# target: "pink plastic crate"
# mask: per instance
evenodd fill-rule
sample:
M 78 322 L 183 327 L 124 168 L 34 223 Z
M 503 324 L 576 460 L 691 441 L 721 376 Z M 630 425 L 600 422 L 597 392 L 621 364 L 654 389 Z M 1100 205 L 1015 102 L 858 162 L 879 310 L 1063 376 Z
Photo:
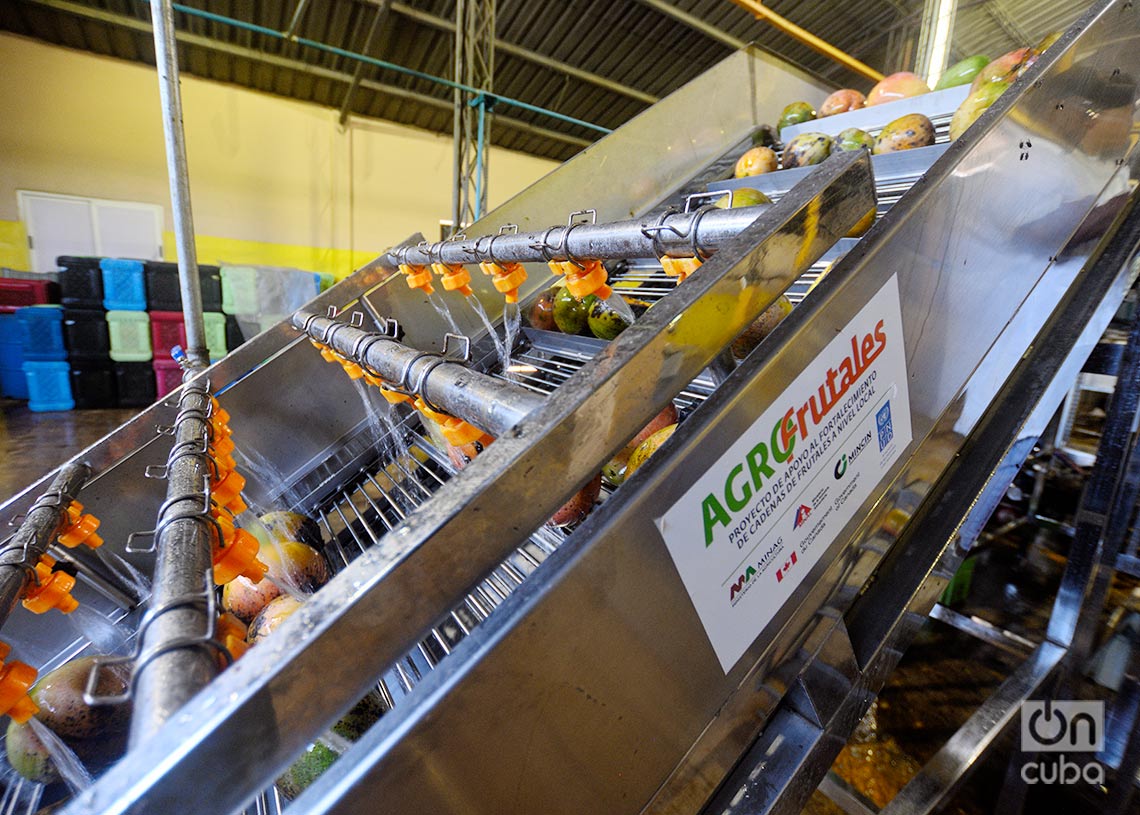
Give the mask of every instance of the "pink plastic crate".
M 172 359 L 156 359 L 153 362 L 156 385 L 156 399 L 161 399 L 182 384 L 183 371 L 180 365 Z
M 153 355 L 155 362 L 160 360 L 172 362 L 170 355 L 172 349 L 175 345 L 186 346 L 186 335 L 183 314 L 179 312 L 152 311 L 150 314 Z
M 58 302 L 58 285 L 50 281 L 40 281 L 21 279 L 0 278 L 0 313 L 12 313 L 18 308 L 35 305 L 40 305 Z

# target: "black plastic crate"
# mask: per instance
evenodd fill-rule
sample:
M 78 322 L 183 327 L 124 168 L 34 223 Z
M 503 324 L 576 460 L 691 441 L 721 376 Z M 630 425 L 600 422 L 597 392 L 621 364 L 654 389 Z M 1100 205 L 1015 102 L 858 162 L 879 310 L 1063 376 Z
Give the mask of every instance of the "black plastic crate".
M 102 310 L 64 308 L 62 321 L 65 347 L 67 348 L 68 358 L 73 361 L 110 363 L 110 343 L 106 313 Z
M 182 305 L 177 264 L 168 262 L 147 261 L 144 266 L 148 311 L 182 311 Z M 203 311 L 222 312 L 222 297 L 220 267 L 199 264 Z
M 120 407 L 147 407 L 156 401 L 156 383 L 153 366 L 150 362 L 113 363 L 117 394 L 117 402 Z
M 92 257 L 58 256 L 56 262 L 59 267 L 60 301 L 65 307 L 91 309 L 102 309 L 104 296 L 102 271 L 99 265 L 100 258 Z
M 115 407 L 117 403 L 115 374 L 110 364 L 88 363 L 71 363 L 70 380 L 72 395 L 77 409 L 105 408 Z
M 228 352 L 232 352 L 245 341 L 239 324 L 235 316 L 227 314 L 225 317 L 225 327 L 226 347 Z

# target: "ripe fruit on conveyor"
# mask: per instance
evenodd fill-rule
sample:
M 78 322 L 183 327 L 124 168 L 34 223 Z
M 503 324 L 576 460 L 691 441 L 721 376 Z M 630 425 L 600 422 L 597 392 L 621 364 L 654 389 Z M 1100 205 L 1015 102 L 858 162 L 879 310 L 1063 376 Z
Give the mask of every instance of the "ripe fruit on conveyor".
M 674 423 L 654 432 L 639 445 L 631 455 L 625 471 L 626 480 L 631 476 L 672 436 L 678 425 Z
M 579 300 L 565 287 L 561 287 L 555 295 L 553 305 L 553 319 L 558 329 L 564 333 L 574 335 L 585 333 L 588 327 L 588 305 L 586 301 L 589 297 L 583 300 Z
M 285 511 L 273 511 L 260 516 L 259 520 L 274 539 L 286 541 L 298 541 L 306 544 L 318 550 L 322 548 L 323 542 L 318 524 L 310 518 L 300 513 Z
M 734 177 L 739 178 L 753 176 L 775 171 L 779 167 L 776 153 L 768 147 L 761 146 L 748 149 L 738 160 L 734 168 Z
M 612 487 L 620 486 L 626 478 L 626 471 L 629 460 L 633 453 L 642 442 L 654 433 L 663 428 L 678 423 L 678 412 L 674 404 L 671 402 L 656 416 L 620 451 L 604 466 L 602 473 L 603 479 Z
M 778 139 L 776 134 L 771 125 L 765 124 L 756 129 L 751 136 L 753 146 L 774 147 L 778 144 Z
M 595 337 L 605 340 L 613 340 L 632 324 L 632 320 L 623 314 L 608 301 L 591 295 L 587 310 L 587 323 L 590 331 Z
M 256 584 L 241 575 L 223 587 L 223 607 L 248 624 L 270 603 L 282 594 L 282 585 L 287 590 L 304 593 L 313 593 L 329 580 L 329 569 L 321 554 L 311 547 L 296 541 L 282 541 L 278 540 L 262 546 L 260 556 L 268 567 L 267 577 Z
M 119 758 L 125 750 L 131 707 L 127 704 L 92 706 L 84 701 L 84 689 L 97 657 L 92 655 L 75 659 L 47 674 L 32 688 L 30 695 L 40 708 L 35 718 L 73 751 L 85 766 L 100 768 Z M 11 720 L 6 733 L 6 752 L 9 763 L 22 777 L 45 784 L 61 777 L 52 761 L 51 751 L 43 743 L 30 722 L 21 724 Z M 96 688 L 97 695 L 104 696 L 120 695 L 126 691 L 130 676 L 124 665 L 110 665 L 101 668 Z
M 714 206 L 721 209 L 729 208 L 731 199 L 731 208 L 739 208 L 773 203 L 770 198 L 760 191 L 752 188 L 741 187 L 732 190 L 732 196 L 723 196 L 716 201 Z
M 998 80 L 985 83 L 971 92 L 954 113 L 949 128 L 949 138 L 953 141 L 962 135 L 1013 83 L 1009 80 Z
M 971 83 L 990 61 L 985 55 L 974 55 L 960 61 L 949 68 L 943 73 L 935 87 L 935 91 Z
M 929 86 L 918 76 L 910 72 L 899 72 L 887 76 L 876 85 L 867 96 L 866 105 L 871 106 L 922 95 L 930 92 Z
M 822 133 L 812 132 L 798 135 L 786 145 L 783 155 L 783 168 L 787 169 L 819 164 L 823 162 L 831 153 L 832 138 Z
M 786 295 L 782 295 L 770 306 L 732 343 L 731 350 L 734 358 L 739 361 L 744 359 L 779 323 L 784 318 L 794 309 L 791 302 Z
M 830 116 L 863 108 L 866 104 L 866 97 L 861 92 L 851 89 L 840 89 L 830 94 L 821 105 L 818 114 L 819 118 L 824 118 Z
M 792 102 L 784 108 L 777 123 L 777 130 L 781 131 L 788 126 L 800 124 L 809 121 L 815 120 L 817 117 L 816 111 L 806 102 Z
M 1022 65 L 1030 55 L 1030 48 L 1020 48 L 1005 54 L 990 62 L 976 75 L 971 85 L 971 93 L 977 90 L 984 84 L 997 81 L 1010 83 L 1017 78 Z
M 553 526 L 569 526 L 584 520 L 592 510 L 600 494 L 602 475 L 600 472 L 556 512 L 547 523 Z
M 922 114 L 912 113 L 893 120 L 884 127 L 875 141 L 873 153 L 877 155 L 902 151 L 933 145 L 935 141 L 935 130 L 931 120 Z
M 529 324 L 535 329 L 551 331 L 558 329 L 554 317 L 554 301 L 557 291 L 554 287 L 540 294 L 531 307 L 528 316 Z
M 249 627 L 247 635 L 247 641 L 251 646 L 256 644 L 273 632 L 278 625 L 294 613 L 303 603 L 296 598 L 288 595 L 283 595 L 275 598 L 259 612 Z
M 865 131 L 855 127 L 845 129 L 835 136 L 832 147 L 832 151 L 853 151 L 861 149 L 873 149 L 876 140 Z

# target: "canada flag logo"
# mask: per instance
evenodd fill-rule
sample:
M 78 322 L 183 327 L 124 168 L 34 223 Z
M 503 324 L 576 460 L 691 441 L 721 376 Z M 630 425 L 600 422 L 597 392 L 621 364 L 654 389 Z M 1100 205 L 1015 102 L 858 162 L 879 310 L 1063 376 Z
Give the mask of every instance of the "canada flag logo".
M 790 556 L 790 557 L 776 573 L 777 582 L 782 582 L 782 581 L 791 567 L 797 563 L 797 554 L 793 551 Z
M 793 528 L 798 529 L 809 517 L 811 513 L 811 508 L 806 505 L 800 505 L 796 512 Z

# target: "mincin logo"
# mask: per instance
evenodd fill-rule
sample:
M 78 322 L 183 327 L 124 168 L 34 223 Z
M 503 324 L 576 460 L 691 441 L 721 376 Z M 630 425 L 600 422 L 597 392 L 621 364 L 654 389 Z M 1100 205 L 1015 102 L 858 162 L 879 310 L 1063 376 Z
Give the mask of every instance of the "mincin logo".
M 1022 779 L 1028 784 L 1074 784 L 1082 781 L 1099 785 L 1104 783 L 1104 766 L 1093 759 L 1085 762 L 1068 759 L 1066 754 L 1075 753 L 1094 754 L 1104 749 L 1104 701 L 1045 701 L 1025 701 L 1021 708 L 1021 748 L 1024 752 L 1058 754 L 1045 756 L 1035 761 L 1027 761 L 1022 768 Z
M 842 454 L 837 462 L 834 471 L 834 477 L 836 480 L 841 479 L 847 469 L 848 463 L 847 454 Z

